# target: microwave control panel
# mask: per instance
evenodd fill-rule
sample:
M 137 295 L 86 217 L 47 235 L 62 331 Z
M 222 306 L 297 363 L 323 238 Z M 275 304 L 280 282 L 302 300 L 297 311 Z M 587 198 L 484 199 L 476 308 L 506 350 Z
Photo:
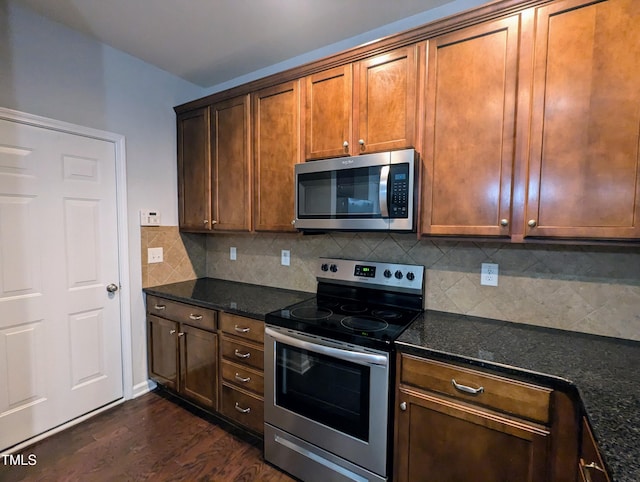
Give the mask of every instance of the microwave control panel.
M 396 164 L 391 166 L 389 174 L 389 218 L 407 218 L 409 210 L 409 201 L 410 197 L 409 186 L 409 164 Z

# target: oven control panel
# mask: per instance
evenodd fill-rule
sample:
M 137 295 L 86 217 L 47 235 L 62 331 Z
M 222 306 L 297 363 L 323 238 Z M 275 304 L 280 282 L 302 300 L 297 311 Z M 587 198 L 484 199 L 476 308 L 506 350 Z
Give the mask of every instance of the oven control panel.
M 320 258 L 317 279 L 323 281 L 353 285 L 419 294 L 423 294 L 424 286 L 424 265 L 413 265 L 344 259 L 336 258 Z

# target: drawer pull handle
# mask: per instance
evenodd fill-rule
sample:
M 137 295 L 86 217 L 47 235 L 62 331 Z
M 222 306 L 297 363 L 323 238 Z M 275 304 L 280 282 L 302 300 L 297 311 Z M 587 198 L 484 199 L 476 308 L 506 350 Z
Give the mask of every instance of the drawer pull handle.
M 246 383 L 250 381 L 251 379 L 251 377 L 244 377 L 244 378 L 239 375 L 239 373 L 236 373 L 235 375 L 235 379 L 243 383 Z
M 250 407 L 244 408 L 240 407 L 238 403 L 239 402 L 235 402 L 235 408 L 238 412 L 246 414 L 250 413 L 251 409 Z
M 178 335 L 178 337 L 182 337 L 186 334 L 183 332 L 179 332 Z
M 246 333 L 250 331 L 250 328 L 248 327 L 240 327 L 237 325 L 236 324 L 234 328 L 236 332 L 242 333 Z
M 234 353 L 238 358 L 242 358 L 245 359 L 250 357 L 252 355 L 249 352 L 245 353 L 240 352 L 238 349 L 235 349 Z
M 202 315 L 198 315 L 190 314 L 189 317 L 192 320 L 196 320 L 194 321 L 200 320 L 204 317 Z
M 175 329 L 171 329 L 169 333 L 171 335 L 175 334 L 176 332 L 176 330 Z
M 478 388 L 474 388 L 464 385 L 458 384 L 455 379 L 452 379 L 452 385 L 458 390 L 469 394 L 476 395 L 482 393 L 483 393 L 484 389 L 482 386 Z
M 606 473 L 606 471 L 595 462 L 592 462 L 590 463 L 582 466 L 586 469 L 593 469 Z
M 166 305 L 163 305 L 155 304 L 154 307 L 155 310 L 157 310 L 161 311 L 166 309 Z

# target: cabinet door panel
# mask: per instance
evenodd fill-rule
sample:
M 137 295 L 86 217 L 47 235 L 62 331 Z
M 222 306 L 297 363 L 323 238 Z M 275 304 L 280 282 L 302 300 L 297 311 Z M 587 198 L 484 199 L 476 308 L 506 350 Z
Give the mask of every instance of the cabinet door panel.
M 174 322 L 150 315 L 148 317 L 148 366 L 150 378 L 151 378 L 171 389 L 177 390 L 178 369 L 178 341 L 177 332 L 178 324 Z
M 352 65 L 346 65 L 318 73 L 307 77 L 305 93 L 305 120 L 306 126 L 305 159 L 317 159 L 349 155 L 350 147 L 344 147 L 344 142 L 351 144 L 352 100 Z
M 423 481 L 456 482 L 466 480 L 478 482 L 510 481 L 537 482 L 548 480 L 546 465 L 548 431 L 539 427 L 501 417 L 491 412 L 482 411 L 469 406 L 457 404 L 448 400 L 427 395 L 416 396 L 401 389 L 398 403 L 406 402 L 406 411 L 397 410 L 396 481 Z
M 620 238 L 640 238 L 640 159 L 639 155 L 640 121 L 640 90 L 637 85 L 640 68 L 640 4 L 634 0 L 610 0 L 599 2 L 571 0 L 551 4 L 538 10 L 536 23 L 532 129 L 529 171 L 529 194 L 527 207 L 525 235 L 540 236 Z
M 410 46 L 396 51 L 359 62 L 359 75 L 357 82 L 359 95 L 357 116 L 354 116 L 354 141 L 359 144 L 352 150 L 360 153 L 366 153 L 414 147 L 416 108 L 417 101 L 416 94 L 417 71 L 416 46 Z M 363 144 L 358 143 L 362 140 Z
M 181 325 L 180 347 L 181 357 L 181 385 L 179 391 L 184 395 L 207 407 L 216 408 L 217 366 L 217 334 L 186 325 Z
M 178 155 L 178 182 L 179 220 L 180 228 L 188 230 L 206 230 L 210 229 L 211 211 L 211 179 L 210 175 L 211 169 L 209 126 L 209 109 L 205 107 L 194 111 L 179 115 L 177 119 Z
M 255 214 L 254 226 L 256 231 L 295 231 L 292 221 L 295 217 L 294 208 L 294 164 L 300 162 L 299 83 L 295 81 L 256 92 L 252 95 L 254 128 Z
M 213 182 L 214 190 L 212 199 L 214 219 L 213 230 L 228 231 L 250 231 L 251 215 L 250 131 L 249 122 L 249 96 L 242 96 L 214 105 L 212 109 L 213 175 Z
M 434 39 L 428 43 L 425 146 L 423 160 L 423 194 L 422 233 L 440 235 L 476 235 L 503 236 L 509 234 L 512 177 L 514 157 L 515 119 L 518 57 L 519 17 L 513 17 L 498 21 L 489 22 Z

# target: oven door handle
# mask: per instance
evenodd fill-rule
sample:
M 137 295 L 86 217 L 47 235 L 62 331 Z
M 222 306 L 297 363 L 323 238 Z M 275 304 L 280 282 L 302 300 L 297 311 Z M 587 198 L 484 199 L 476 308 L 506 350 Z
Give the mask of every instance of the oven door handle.
M 386 356 L 369 353 L 359 352 L 332 347 L 310 342 L 288 335 L 283 334 L 265 326 L 265 334 L 276 340 L 294 347 L 329 356 L 343 360 L 365 365 L 371 365 L 388 366 L 388 360 Z

